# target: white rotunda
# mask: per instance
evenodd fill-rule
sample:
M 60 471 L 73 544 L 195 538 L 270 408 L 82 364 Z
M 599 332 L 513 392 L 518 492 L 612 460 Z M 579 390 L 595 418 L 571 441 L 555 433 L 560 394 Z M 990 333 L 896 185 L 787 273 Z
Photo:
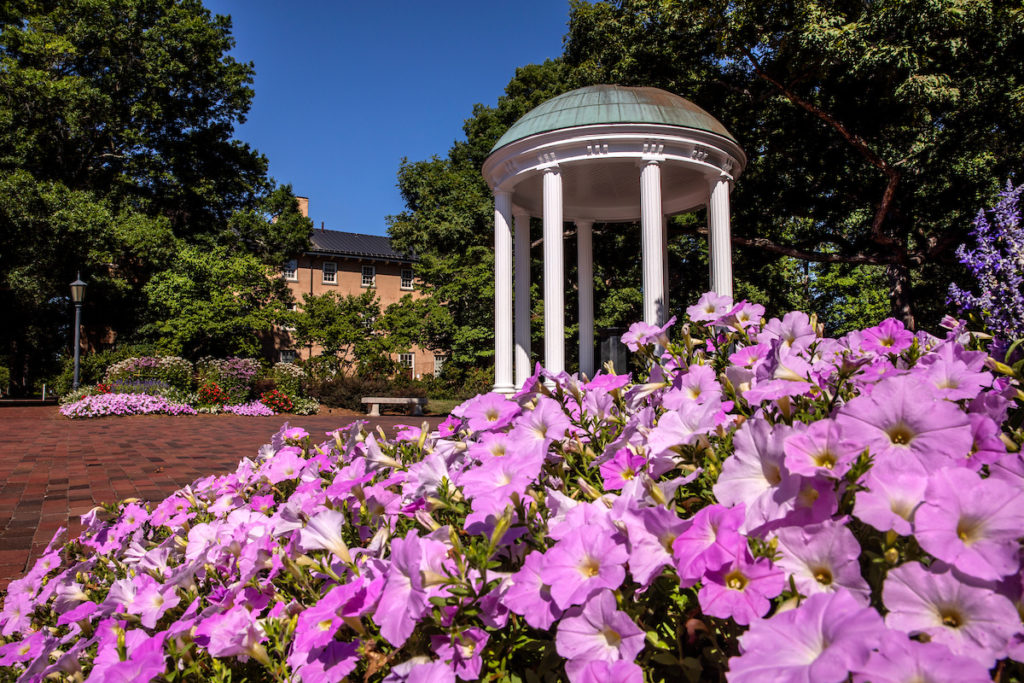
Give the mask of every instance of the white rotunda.
M 594 375 L 593 259 L 591 233 L 594 222 L 640 222 L 642 230 L 643 315 L 645 322 L 661 325 L 667 317 L 667 274 L 666 221 L 668 216 L 707 206 L 711 290 L 732 295 L 729 192 L 732 183 L 745 167 L 746 157 L 733 136 L 715 118 L 688 100 L 657 88 L 598 85 L 574 90 L 550 99 L 524 115 L 498 140 L 483 166 L 483 174 L 495 197 L 495 392 L 511 393 L 530 376 L 530 216 L 543 219 L 544 368 L 555 373 L 565 370 L 563 266 L 563 223 L 570 220 L 576 224 L 578 249 L 579 371 L 589 377 Z

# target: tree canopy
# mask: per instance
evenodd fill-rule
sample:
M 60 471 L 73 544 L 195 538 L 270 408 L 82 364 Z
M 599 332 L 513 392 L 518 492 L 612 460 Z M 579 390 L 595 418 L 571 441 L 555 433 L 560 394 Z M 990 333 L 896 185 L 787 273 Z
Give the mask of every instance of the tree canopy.
M 958 0 L 744 2 L 675 0 L 572 0 L 563 56 L 518 69 L 495 106 L 476 105 L 464 126 L 466 139 L 454 142 L 446 157 L 403 163 L 398 180 L 408 210 L 391 219 L 390 233 L 399 245 L 416 248 L 428 266 L 420 270 L 428 288 L 447 300 L 461 340 L 454 360 L 479 363 L 491 355 L 493 204 L 479 171 L 496 139 L 518 118 L 543 101 L 574 88 L 603 83 L 660 87 L 692 100 L 722 121 L 744 147 L 750 161 L 732 196 L 736 293 L 758 299 L 775 311 L 818 305 L 831 332 L 843 332 L 888 312 L 912 323 L 934 324 L 943 313 L 947 281 L 961 272 L 953 252 L 964 239 L 975 211 L 987 204 L 1024 158 L 1024 87 L 1019 66 L 1009 55 L 1024 51 L 1024 11 L 1018 2 L 965 3 Z M 623 324 L 639 317 L 638 247 L 629 226 L 595 226 L 595 288 L 598 324 Z M 673 307 L 706 288 L 706 231 L 702 214 L 676 218 L 669 226 Z M 566 335 L 572 335 L 573 305 L 568 305 Z M 565 286 L 571 290 L 575 276 L 570 262 Z
M 144 314 L 148 303 L 145 287 L 155 273 L 179 266 L 185 246 L 220 254 L 226 259 L 253 257 L 263 262 L 275 263 L 306 248 L 312 224 L 299 213 L 291 189 L 268 178 L 266 158 L 233 137 L 234 125 L 243 121 L 252 99 L 253 65 L 238 62 L 227 53 L 233 45 L 228 17 L 212 16 L 198 0 L 25 0 L 6 4 L 0 18 L 0 296 L 3 313 L 20 322 L 0 332 L 0 364 L 10 363 L 15 379 L 27 387 L 68 344 L 67 285 L 79 271 L 89 284 L 84 318 L 95 345 L 115 333 L 120 341 L 162 328 Z

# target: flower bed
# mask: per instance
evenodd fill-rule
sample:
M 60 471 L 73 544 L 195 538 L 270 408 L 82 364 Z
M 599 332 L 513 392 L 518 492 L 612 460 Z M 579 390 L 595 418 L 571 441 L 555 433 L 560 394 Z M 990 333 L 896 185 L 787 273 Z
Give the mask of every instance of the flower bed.
M 589 381 L 538 373 L 514 399 L 488 393 L 469 400 L 433 434 L 408 426 L 393 439 L 379 439 L 356 425 L 322 442 L 286 425 L 254 459 L 243 460 L 233 474 L 207 477 L 154 506 L 131 502 L 88 514 L 82 539 L 48 550 L 26 577 L 11 584 L 0 618 L 0 663 L 30 678 L 57 673 L 99 680 L 168 676 L 178 680 L 353 680 L 420 681 L 556 679 L 595 681 L 683 680 L 786 681 L 990 680 L 996 666 L 1004 680 L 1020 679 L 1024 654 L 1020 537 L 1024 528 L 1024 471 L 1019 432 L 1009 426 L 1017 387 L 991 373 L 972 339 L 956 329 L 945 339 L 907 332 L 896 320 L 834 340 L 819 337 L 809 316 L 797 311 L 763 323 L 760 307 L 705 294 L 678 341 L 669 344 L 668 329 L 636 324 L 623 339 L 652 364 L 649 377 L 601 375 Z
M 71 418 L 88 418 L 112 415 L 163 414 L 174 415 L 193 415 L 197 413 L 191 406 L 172 402 L 163 397 L 134 393 L 105 393 L 85 397 L 77 401 L 60 406 L 61 415 Z

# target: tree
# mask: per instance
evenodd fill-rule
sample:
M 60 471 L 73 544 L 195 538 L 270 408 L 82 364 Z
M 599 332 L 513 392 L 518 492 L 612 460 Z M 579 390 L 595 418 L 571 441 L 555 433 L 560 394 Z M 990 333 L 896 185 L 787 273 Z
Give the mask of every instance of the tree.
M 592 3 L 573 1 L 564 58 L 579 86 L 603 82 L 658 86 L 686 96 L 715 114 L 745 146 L 751 161 L 734 194 L 734 243 L 745 248 L 817 262 L 883 267 L 887 271 L 893 312 L 912 325 L 917 316 L 934 323 L 943 307 L 944 273 L 955 261 L 953 250 L 962 240 L 972 212 L 993 196 L 1024 153 L 1024 122 L 1019 115 L 1024 89 L 1019 64 L 1006 56 L 1024 50 L 1024 12 L 1018 2 L 969 3 L 892 0 L 881 2 L 763 2 L 626 0 Z
M 261 340 L 258 333 L 269 331 L 285 314 L 290 292 L 281 278 L 271 277 L 273 271 L 252 254 L 232 252 L 220 246 L 211 249 L 183 246 L 168 269 L 156 273 L 144 287 L 148 302 L 149 321 L 142 329 L 157 339 L 165 352 L 189 357 L 241 355 L 251 357 L 259 354 Z
M 233 44 L 228 17 L 212 17 L 198 0 L 26 0 L 5 5 L 0 17 L 0 236 L 0 315 L 20 322 L 0 329 L 0 357 L 11 365 L 14 381 L 25 392 L 69 346 L 67 285 L 79 271 L 89 284 L 83 319 L 93 348 L 116 335 L 118 342 L 138 337 L 148 299 L 143 289 L 153 275 L 171 266 L 175 253 L 186 245 L 254 255 L 274 264 L 304 249 L 312 223 L 298 215 L 289 187 L 278 187 L 266 176 L 267 159 L 232 137 L 234 124 L 243 120 L 251 102 L 253 65 L 239 63 L 226 54 Z
M 299 345 L 320 345 L 322 356 L 337 356 L 345 373 L 356 370 L 361 374 L 389 375 L 395 369 L 391 354 L 409 352 L 414 345 L 425 346 L 429 344 L 428 331 L 446 323 L 445 311 L 431 298 L 414 299 L 410 294 L 381 311 L 379 299 L 371 289 L 356 295 L 341 295 L 331 292 L 320 295 L 304 294 L 302 310 L 287 315 L 294 330 L 291 334 Z

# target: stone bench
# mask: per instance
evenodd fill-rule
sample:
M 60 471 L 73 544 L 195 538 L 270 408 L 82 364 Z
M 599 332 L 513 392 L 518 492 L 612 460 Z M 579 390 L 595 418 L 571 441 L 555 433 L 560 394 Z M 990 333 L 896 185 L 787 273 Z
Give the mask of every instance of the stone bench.
M 428 402 L 427 398 L 380 397 L 379 397 L 365 397 L 361 399 L 362 403 L 369 406 L 367 415 L 372 416 L 380 416 L 380 407 L 382 404 L 387 405 L 402 405 L 407 406 L 411 415 L 419 416 L 423 415 L 423 409 Z

